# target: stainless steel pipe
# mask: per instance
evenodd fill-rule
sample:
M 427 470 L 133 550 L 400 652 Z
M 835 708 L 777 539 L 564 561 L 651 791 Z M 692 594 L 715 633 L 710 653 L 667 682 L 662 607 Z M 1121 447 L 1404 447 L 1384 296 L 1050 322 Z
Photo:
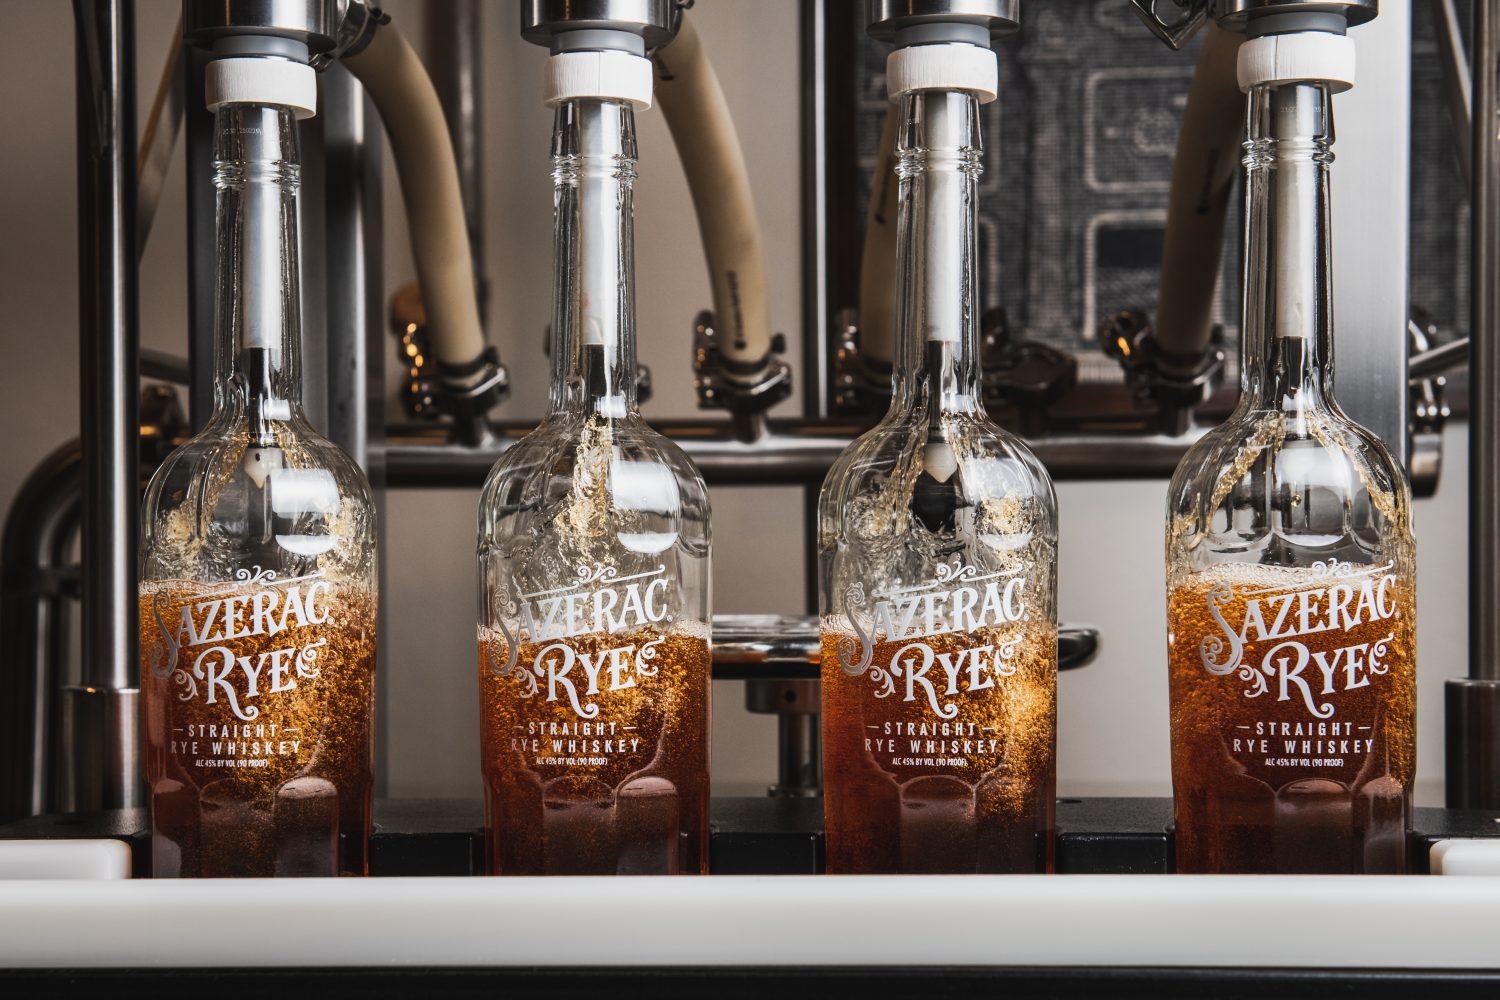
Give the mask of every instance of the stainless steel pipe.
M 81 792 L 64 803 L 70 809 L 129 807 L 141 804 L 133 750 L 140 740 L 134 702 L 137 684 L 138 324 L 136 100 L 134 54 L 134 10 L 131 0 L 75 0 L 79 214 L 80 356 L 80 422 L 83 444 L 82 489 L 82 636 L 81 685 L 66 689 L 64 725 L 88 737 L 66 747 L 74 758 L 66 769 Z M 129 748 L 126 761 L 113 748 Z
M 5 672 L 6 696 L 0 700 L 0 822 L 53 811 L 59 802 L 55 793 L 56 753 L 59 746 L 61 673 L 69 638 L 70 583 L 77 578 L 71 556 L 80 518 L 82 456 L 78 441 L 69 442 L 48 456 L 23 482 L 8 511 L 0 544 L 0 666 Z
M 1429 5 L 1435 24 L 1435 29 L 1448 94 L 1449 108 L 1457 141 L 1459 158 L 1466 178 L 1472 178 L 1472 77 L 1470 67 L 1465 57 L 1462 30 L 1455 0 L 1429 0 Z
M 799 420 L 770 420 L 763 435 L 749 444 L 737 438 L 726 421 L 690 421 L 652 422 L 655 428 L 681 445 L 712 485 L 819 484 L 836 458 L 862 429 L 855 425 Z M 1027 439 L 1028 444 L 1056 479 L 1127 479 L 1168 477 L 1185 452 L 1203 431 L 1196 429 L 1180 437 L 1161 435 L 1061 434 Z M 474 448 L 448 444 L 442 427 L 390 428 L 380 452 L 387 466 L 388 486 L 470 488 L 480 485 L 499 456 L 533 428 L 533 424 L 497 424 L 493 443 Z
M 445 113 L 457 166 L 482 321 L 486 318 L 488 293 L 485 262 L 482 124 L 484 120 L 481 45 L 483 26 L 480 0 L 434 0 L 429 6 L 426 24 L 432 79 Z
M 1496 326 L 1500 294 L 1500 149 L 1497 145 L 1497 83 L 1500 0 L 1474 0 L 1471 40 L 1472 88 L 1471 183 L 1470 442 L 1469 524 L 1470 536 L 1469 588 L 1469 678 L 1448 682 L 1446 693 L 1446 802 L 1451 808 L 1500 808 L 1500 493 L 1497 489 L 1500 463 L 1500 350 Z
M 1497 145 L 1497 20 L 1500 16 L 1500 0 L 1475 0 L 1472 42 L 1473 130 L 1471 148 L 1473 167 L 1471 186 L 1471 298 L 1470 321 L 1471 352 L 1470 523 L 1470 677 L 1500 680 L 1500 565 L 1500 490 L 1496 490 L 1500 467 L 1500 343 L 1496 336 L 1497 303 L 1500 293 L 1500 149 Z
M 1408 378 L 1413 381 L 1438 376 L 1453 368 L 1464 366 L 1469 362 L 1470 339 L 1465 337 L 1440 346 L 1428 349 L 1411 357 L 1408 372 Z

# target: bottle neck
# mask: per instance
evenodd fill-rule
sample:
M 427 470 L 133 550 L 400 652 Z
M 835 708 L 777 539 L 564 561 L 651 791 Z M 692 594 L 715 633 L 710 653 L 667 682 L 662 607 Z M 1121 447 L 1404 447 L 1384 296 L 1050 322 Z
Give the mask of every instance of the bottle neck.
M 269 425 L 300 415 L 300 301 L 296 201 L 301 172 L 296 123 L 289 108 L 265 105 L 229 104 L 217 110 L 214 143 L 214 180 L 217 191 L 216 292 L 216 409 L 247 417 L 259 432 L 269 433 Z
M 893 367 L 893 412 L 924 406 L 932 413 L 983 413 L 978 352 L 977 182 L 982 169 L 982 145 L 976 96 L 960 91 L 919 91 L 903 95 L 896 154 L 899 183 L 897 321 L 896 356 Z
M 1247 173 L 1246 261 L 1242 398 L 1252 408 L 1298 410 L 1332 400 L 1332 321 L 1329 165 L 1332 161 L 1333 121 L 1327 85 L 1317 81 L 1257 86 L 1250 94 L 1245 162 Z
M 636 143 L 632 108 L 628 104 L 600 99 L 578 99 L 558 105 L 553 138 L 553 168 L 555 211 L 554 375 L 551 400 L 553 412 L 578 411 L 613 418 L 637 412 L 632 191 L 636 175 Z

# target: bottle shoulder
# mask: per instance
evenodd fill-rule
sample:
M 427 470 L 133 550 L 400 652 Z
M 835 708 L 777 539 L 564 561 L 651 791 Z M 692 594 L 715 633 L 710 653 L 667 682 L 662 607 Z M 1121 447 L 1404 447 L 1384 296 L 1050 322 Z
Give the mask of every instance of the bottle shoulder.
M 682 493 L 707 500 L 707 487 L 700 471 L 681 447 L 638 417 L 608 420 L 587 420 L 550 417 L 508 447 L 488 472 L 481 495 L 486 503 L 542 502 L 546 493 L 536 492 L 516 493 L 528 484 L 552 490 L 565 488 L 558 478 L 568 478 L 582 465 L 604 460 L 617 470 L 622 467 L 628 472 L 644 469 L 653 477 L 670 477 Z
M 1244 408 L 1196 442 L 1179 464 L 1168 490 L 1168 561 L 1180 569 L 1222 561 L 1299 565 L 1330 558 L 1363 562 L 1386 558 L 1395 550 L 1411 547 L 1411 496 L 1406 474 L 1379 438 L 1332 406 L 1297 411 L 1267 408 Z
M 934 431 L 926 419 L 886 419 L 858 437 L 836 460 L 826 477 L 819 499 L 827 514 L 838 518 L 860 497 L 914 486 L 923 474 L 951 484 L 958 502 L 973 506 L 987 501 L 1024 500 L 1056 510 L 1055 490 L 1048 471 L 1021 439 L 980 414 L 954 414 L 943 417 L 941 432 Z
M 885 593 L 961 576 L 994 579 L 1008 576 L 1025 579 L 1039 613 L 1052 614 L 1057 548 L 1056 498 L 1049 475 L 1021 441 L 985 419 L 945 416 L 940 431 L 924 421 L 887 420 L 854 442 L 831 471 L 820 497 L 818 536 L 820 556 L 820 600 L 826 614 L 851 587 Z
M 373 582 L 376 517 L 372 491 L 363 469 L 346 453 L 308 427 L 291 422 L 272 426 L 267 434 L 256 437 L 248 426 L 217 420 L 172 452 L 156 470 L 147 488 L 141 511 L 143 579 L 232 579 L 234 571 L 253 565 L 284 572 L 318 566 Z
M 373 492 L 366 472 L 348 453 L 304 423 L 289 422 L 274 425 L 268 437 L 257 439 L 246 425 L 212 424 L 173 450 L 154 472 L 147 489 L 147 503 L 168 501 L 176 490 L 227 475 L 237 468 L 295 473 L 302 480 L 325 473 L 337 486 L 341 499 L 372 506 Z
M 621 538 L 639 545 L 680 544 L 706 552 L 709 538 L 709 494 L 702 476 L 683 450 L 638 416 L 614 419 L 553 416 L 507 449 L 489 473 L 479 503 L 480 547 L 549 543 L 559 535 L 572 532 Z M 634 538 L 644 532 L 655 538 Z

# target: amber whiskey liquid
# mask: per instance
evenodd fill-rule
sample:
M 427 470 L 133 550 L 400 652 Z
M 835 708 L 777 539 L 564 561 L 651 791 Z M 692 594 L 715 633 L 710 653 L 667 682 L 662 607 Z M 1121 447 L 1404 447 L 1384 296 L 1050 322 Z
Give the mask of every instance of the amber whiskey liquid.
M 681 622 L 669 632 L 647 629 L 626 633 L 589 633 L 551 642 L 521 642 L 512 665 L 507 638 L 487 628 L 481 630 L 479 663 L 486 814 L 485 856 L 489 873 L 531 875 L 610 874 L 702 874 L 708 870 L 708 769 L 710 650 L 705 629 Z
M 1310 568 L 1223 565 L 1185 577 L 1168 593 L 1176 868 L 1182 872 L 1253 873 L 1403 873 L 1415 766 L 1415 612 L 1411 580 L 1394 565 L 1356 566 L 1332 561 Z
M 843 667 L 860 640 L 835 620 L 825 622 L 822 645 L 826 866 L 829 874 L 1047 872 L 1052 870 L 1055 785 L 1056 631 L 1049 622 L 874 643 L 869 665 L 856 675 Z
M 321 876 L 366 874 L 371 813 L 376 605 L 370 593 L 336 585 L 319 574 L 285 581 L 263 572 L 234 585 L 168 583 L 143 585 L 139 605 L 153 873 L 157 877 Z

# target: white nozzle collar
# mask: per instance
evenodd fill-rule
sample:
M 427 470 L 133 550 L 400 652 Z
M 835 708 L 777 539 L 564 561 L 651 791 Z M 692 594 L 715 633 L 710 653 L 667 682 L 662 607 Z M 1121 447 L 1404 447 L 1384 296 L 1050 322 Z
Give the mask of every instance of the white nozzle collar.
M 630 102 L 638 111 L 651 108 L 653 95 L 653 74 L 651 61 L 647 58 L 616 50 L 562 52 L 549 57 L 545 77 L 545 103 L 550 106 L 574 99 L 602 99 Z
M 233 57 L 211 61 L 206 68 L 205 95 L 207 109 L 214 111 L 226 104 L 239 103 L 289 106 L 299 120 L 313 117 L 316 112 L 317 89 L 316 74 L 310 65 L 272 57 Z
M 1356 52 L 1354 42 L 1349 37 L 1320 31 L 1307 31 L 1251 38 L 1242 43 L 1238 51 L 1237 74 L 1240 88 L 1246 92 L 1258 85 L 1312 81 L 1328 82 L 1331 92 L 1338 93 L 1349 89 L 1355 84 Z
M 995 100 L 998 94 L 998 61 L 993 50 L 987 47 L 961 43 L 942 43 L 911 46 L 894 50 L 887 58 L 887 83 L 889 96 L 893 99 L 910 92 L 928 90 L 956 90 L 974 92 L 982 104 Z

